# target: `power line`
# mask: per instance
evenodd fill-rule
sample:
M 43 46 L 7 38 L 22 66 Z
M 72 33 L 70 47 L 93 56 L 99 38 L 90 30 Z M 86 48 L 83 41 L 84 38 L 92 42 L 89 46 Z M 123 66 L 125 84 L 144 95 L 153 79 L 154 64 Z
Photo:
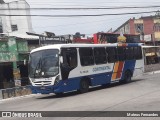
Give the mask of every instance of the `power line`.
M 123 13 L 118 13 L 104 14 L 87 14 L 73 15 L 43 15 L 45 14 L 39 15 L 34 14 L 32 15 L 14 15 L 0 14 L 0 16 L 18 16 L 16 17 L 25 16 L 40 17 L 87 17 L 102 16 L 108 16 L 119 15 L 123 15 L 136 14 L 149 13 L 158 12 L 156 11 L 151 11 L 147 12 L 137 12 Z
M 112 19 L 103 19 L 103 20 L 96 20 L 96 21 L 86 21 L 86 22 L 78 22 L 78 23 L 72 23 L 72 24 L 61 24 L 61 25 L 54 25 L 54 26 L 34 26 L 34 29 L 44 29 L 44 28 L 49 28 L 49 27 L 65 27 L 68 28 L 68 26 L 77 26 L 78 25 L 88 24 L 88 23 L 102 22 L 102 21 L 107 21 L 107 23 L 110 23 L 114 21 L 118 21 L 116 19 L 120 19 L 121 17 L 119 17 L 115 19 L 112 18 Z M 21 29 L 28 29 L 28 28 L 21 28 Z M 124 18 L 128 18 L 128 17 L 124 17 Z M 47 19 L 49 19 L 47 18 Z M 67 26 L 67 27 L 66 26 Z
M 93 4 L 97 3 L 95 4 L 100 3 L 104 3 L 102 4 L 107 3 L 105 4 L 112 3 L 133 3 L 131 4 L 138 3 L 143 3 L 145 2 L 137 1 L 139 2 L 133 1 L 135 2 L 126 1 L 124 2 L 120 1 L 122 2 L 118 1 L 111 1 L 103 2 L 97 1 L 99 2 L 95 1 L 97 2 L 93 1 L 95 2 L 85 1 L 80 1 L 72 2 L 74 1 L 70 2 L 63 2 L 65 1 L 61 2 L 55 2 L 51 1 L 52 2 L 47 2 L 48 3 L 52 3 L 56 4 L 54 3 L 58 4 L 62 4 L 60 3 L 65 4 L 70 4 L 70 3 L 74 4 L 78 4 L 82 3 L 86 4 L 87 3 Z M 33 3 L 31 4 L 36 3 L 43 3 L 41 4 L 46 3 L 46 1 L 44 1 L 38 2 L 40 1 L 36 2 L 31 1 L 31 2 L 28 3 Z M 158 2 L 156 1 L 149 1 L 151 2 L 147 1 L 144 3 L 159 3 L 159 0 Z
M 10 8 L 8 9 L 4 8 L 0 8 L 0 10 L 95 10 L 99 9 L 97 10 L 111 9 L 130 9 L 145 8 L 159 8 L 160 6 L 137 6 L 139 7 L 134 6 L 130 6 L 126 7 L 121 6 L 119 7 L 75 7 L 77 8 L 71 7 L 62 7 L 64 8 L 60 7 L 62 8 L 58 7 L 60 8 L 56 7 L 55 8 L 51 7 L 49 8 L 47 7 L 48 8 L 43 7 L 39 8 Z

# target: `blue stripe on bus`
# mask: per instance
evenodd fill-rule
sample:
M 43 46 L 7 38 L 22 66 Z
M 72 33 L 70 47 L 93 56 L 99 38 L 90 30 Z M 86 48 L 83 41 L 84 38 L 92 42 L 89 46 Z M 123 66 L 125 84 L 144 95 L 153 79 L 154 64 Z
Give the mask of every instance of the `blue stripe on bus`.
M 136 44 L 127 44 L 127 46 L 133 46 L 131 47 L 139 46 L 139 45 L 135 43 Z

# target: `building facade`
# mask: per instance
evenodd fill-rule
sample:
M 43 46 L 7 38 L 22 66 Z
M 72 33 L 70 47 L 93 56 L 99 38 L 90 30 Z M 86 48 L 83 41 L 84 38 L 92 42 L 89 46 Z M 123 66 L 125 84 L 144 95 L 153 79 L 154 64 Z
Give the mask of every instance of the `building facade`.
M 26 32 L 33 32 L 32 27 L 31 16 L 29 16 L 30 14 L 30 7 L 28 3 L 24 0 L 13 1 L 8 3 L 6 3 L 2 0 L 0 0 L 0 9 L 1 7 L 0 13 L 4 16 L 0 16 L 0 33 L 5 33 L 9 35 L 10 36 L 16 36 L 18 34 L 26 34 Z M 25 15 L 23 16 L 6 16 L 8 15 Z M 18 10 L 21 9 L 23 10 Z
M 30 44 L 35 47 L 34 44 L 35 42 L 31 40 L 35 40 L 37 41 L 38 37 L 32 36 L 27 35 L 26 32 L 33 32 L 32 28 L 32 24 L 30 14 L 30 7 L 28 3 L 24 0 L 13 1 L 11 2 L 5 3 L 4 0 L 0 0 L 0 50 L 0 89 L 11 88 L 20 85 L 21 82 L 21 86 L 23 86 L 28 84 L 28 70 L 27 65 L 24 65 L 24 61 L 28 61 L 29 45 Z M 28 44 L 28 40 L 32 42 Z M 11 15 L 18 15 L 16 16 L 9 16 Z M 24 15 L 22 16 L 17 16 L 19 15 Z
M 128 20 L 114 31 L 114 33 L 133 34 L 139 34 L 141 37 L 141 41 L 147 43 L 145 44 L 154 45 L 160 45 L 160 16 L 158 12 L 155 16 L 147 16 L 139 18 L 138 19 L 132 18 Z
M 17 79 L 18 80 L 23 84 L 25 85 L 27 83 L 23 83 L 27 81 L 28 83 L 27 78 L 28 74 L 27 65 L 24 65 L 24 60 L 28 61 L 28 52 L 29 54 L 28 44 L 26 40 L 18 39 L 14 37 L 2 37 L 4 38 L 0 38 L 0 73 L 0 89 L 8 88 L 16 86 L 15 84 Z

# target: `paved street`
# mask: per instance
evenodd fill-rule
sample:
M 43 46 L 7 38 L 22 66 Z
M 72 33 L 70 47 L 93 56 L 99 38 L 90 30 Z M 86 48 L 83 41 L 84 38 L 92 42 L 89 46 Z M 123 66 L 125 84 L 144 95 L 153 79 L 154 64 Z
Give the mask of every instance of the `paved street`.
M 0 111 L 15 111 L 13 110 L 20 111 L 160 111 L 160 73 L 156 73 L 158 74 L 146 74 L 142 76 L 135 78 L 134 78 L 132 82 L 127 84 L 112 84 L 110 87 L 106 88 L 99 87 L 93 88 L 90 89 L 90 92 L 83 94 L 77 94 L 76 92 L 70 93 L 65 94 L 63 97 L 56 97 L 54 94 L 50 95 L 33 95 L 5 100 L 0 101 Z M 124 120 L 124 118 L 119 118 L 120 120 Z M 149 120 L 152 118 L 147 118 L 145 119 Z M 89 119 L 90 120 L 92 118 L 86 118 L 87 120 Z M 153 118 L 157 120 L 159 119 L 157 118 Z M 71 118 L 74 119 L 79 119 L 77 118 Z M 59 119 L 61 118 L 56 118 Z M 80 118 L 83 119 L 85 118 Z M 99 118 L 102 119 L 104 118 Z M 118 118 L 113 118 L 116 119 Z

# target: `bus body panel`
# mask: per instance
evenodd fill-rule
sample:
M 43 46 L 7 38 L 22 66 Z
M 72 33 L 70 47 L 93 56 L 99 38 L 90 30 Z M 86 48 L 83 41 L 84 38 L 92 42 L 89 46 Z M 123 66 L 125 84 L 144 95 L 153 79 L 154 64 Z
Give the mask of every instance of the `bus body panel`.
M 136 60 L 136 62 L 134 72 L 133 77 L 136 77 L 142 75 L 144 71 L 144 60 L 143 59 L 141 60 Z
M 132 71 L 133 73 L 134 71 L 134 69 L 136 60 L 131 60 L 129 61 L 122 61 L 120 62 L 124 62 L 124 66 L 122 70 L 121 71 L 117 71 L 117 77 L 119 73 L 120 75 L 121 73 L 121 76 L 113 80 L 112 81 L 112 76 L 114 73 L 114 71 L 109 72 L 105 72 L 96 74 L 89 74 L 82 76 L 78 77 L 74 77 L 73 79 L 73 77 L 66 80 L 60 80 L 60 82 L 56 85 L 52 86 L 48 86 L 38 87 L 40 86 L 34 87 L 32 89 L 33 93 L 39 93 L 46 94 L 53 93 L 57 93 L 69 91 L 77 90 L 79 89 L 79 85 L 80 81 L 83 77 L 89 77 L 91 80 L 91 86 L 94 86 L 106 84 L 113 82 L 117 80 L 123 80 L 125 71 L 128 70 Z M 69 76 L 71 76 L 70 74 Z
M 67 92 L 77 90 L 80 88 L 80 82 L 84 77 L 88 77 L 90 80 L 90 86 L 94 86 L 106 84 L 125 79 L 124 78 L 125 73 L 128 69 L 133 75 L 134 76 L 142 73 L 144 68 L 144 59 L 138 60 L 132 59 L 134 60 L 117 61 L 114 63 L 109 63 L 98 65 L 85 66 L 81 66 L 80 60 L 80 56 L 77 54 L 78 61 L 77 67 L 73 69 L 69 72 L 68 79 L 62 80 L 62 77 L 56 85 L 54 85 L 55 80 L 57 76 L 53 77 L 51 81 L 52 81 L 51 85 L 45 86 L 42 85 L 37 87 L 33 81 L 32 83 L 31 90 L 32 88 L 32 93 L 40 93 L 44 94 L 55 93 Z M 118 46 L 118 44 L 112 44 L 114 45 L 108 44 L 110 45 L 98 45 L 104 47 L 110 46 L 115 47 Z M 138 46 L 138 44 L 127 44 L 124 46 Z M 35 81 L 44 81 L 45 77 L 44 79 L 35 79 Z M 61 76 L 61 72 L 60 70 L 58 75 Z M 78 47 L 76 52 L 79 53 L 79 52 Z M 56 47 L 56 49 L 59 48 L 60 51 L 60 48 L 58 47 Z M 39 48 L 38 48 L 38 50 L 42 50 Z M 51 49 L 51 47 L 47 48 L 50 49 Z M 46 49 L 47 49 L 46 45 L 45 48 Z M 36 51 L 35 49 L 34 52 Z
M 32 93 L 36 94 L 37 93 L 47 94 L 52 93 L 58 93 L 62 92 L 71 91 L 78 89 L 79 89 L 79 87 L 80 77 L 76 77 L 78 78 L 72 78 L 65 80 L 60 80 L 58 84 L 57 85 L 45 86 L 31 86 L 32 92 Z
M 112 72 L 108 72 L 106 73 L 97 74 L 90 76 L 92 77 L 91 82 L 91 86 L 94 86 L 106 84 L 111 82 L 111 78 Z

